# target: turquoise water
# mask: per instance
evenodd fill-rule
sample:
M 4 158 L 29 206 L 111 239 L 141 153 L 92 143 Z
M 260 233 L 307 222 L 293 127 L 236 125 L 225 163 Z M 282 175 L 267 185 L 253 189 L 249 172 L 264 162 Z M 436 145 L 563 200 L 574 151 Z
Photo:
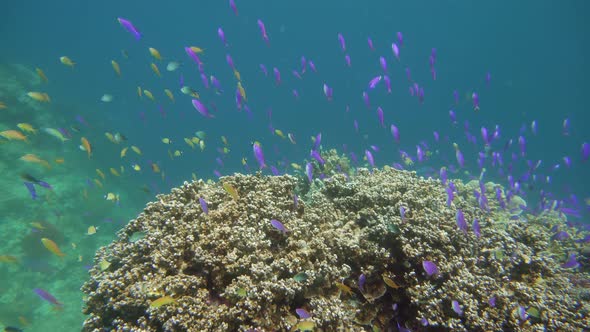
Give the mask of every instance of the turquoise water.
M 492 133 L 498 124 L 502 135 L 491 143 L 491 150 L 503 153 L 504 167 L 493 167 L 487 158 L 485 179 L 506 184 L 508 172 L 522 181 L 523 192 L 532 207 L 541 190 L 581 215 L 572 222 L 587 223 L 589 162 L 581 162 L 581 144 L 590 141 L 586 100 L 589 48 L 583 14 L 589 10 L 587 2 L 526 1 L 501 5 L 455 1 L 442 4 L 373 2 L 369 5 L 351 1 L 249 3 L 237 1 L 239 15 L 235 15 L 226 1 L 211 3 L 114 2 L 86 3 L 63 1 L 57 4 L 27 2 L 6 4 L 0 26 L 2 44 L 0 101 L 7 107 L 0 110 L 0 131 L 18 129 L 17 123 L 29 123 L 39 132 L 27 134 L 28 142 L 2 140 L 1 255 L 7 255 L 0 264 L 1 288 L 0 323 L 31 331 L 64 326 L 66 330 L 78 330 L 84 318 L 81 313 L 82 295 L 78 288 L 87 278 L 86 266 L 92 264 L 95 249 L 112 241 L 117 230 L 140 212 L 147 201 L 194 176 L 207 179 L 235 172 L 252 172 L 259 169 L 250 143 L 260 141 L 268 165 L 276 166 L 280 173 L 295 172 L 290 163 L 303 165 L 313 145 L 309 137 L 322 133 L 322 147 L 354 152 L 363 166 L 364 151 L 374 144 L 380 152 L 373 152 L 377 166 L 401 163 L 400 148 L 416 161 L 409 168 L 426 175 L 437 174 L 440 167 L 457 168 L 453 143 L 457 143 L 466 159 L 465 167 L 451 176 L 466 178 L 480 176 L 476 153 L 484 150 L 480 129 L 483 125 Z M 198 67 L 185 53 L 184 46 L 201 46 L 204 73 L 219 78 L 223 92 L 203 87 Z M 230 54 L 241 77 L 251 114 L 237 109 L 235 101 L 236 76 L 225 61 Z M 185 85 L 194 88 L 215 117 L 206 119 L 194 110 L 190 98 L 179 90 L 181 74 Z M 367 90 L 368 80 L 383 73 L 378 56 L 386 57 L 393 93 L 386 93 L 383 81 L 375 90 Z M 32 200 L 20 175 L 25 172 L 54 186 L 50 190 L 37 186 L 38 199 Z M 143 36 L 138 42 L 117 21 L 118 16 L 131 20 Z M 44 132 L 42 128 L 66 128 L 72 135 L 63 143 Z M 194 137 L 197 130 L 206 132 L 204 149 L 187 145 L 183 139 Z M 59 310 L 33 292 L 36 287 L 47 291 L 63 304 Z M 51 238 L 66 255 L 58 258 L 44 247 L 40 238 Z M 290 72 L 301 71 L 301 56 L 316 63 L 317 74 L 308 67 L 300 80 Z M 404 33 L 399 62 L 392 54 L 391 46 L 398 31 Z M 430 157 L 421 163 L 416 160 L 416 146 L 425 140 Z M 35 102 L 25 94 L 30 91 L 47 92 L 52 103 Z M 426 91 L 423 104 L 407 90 L 415 81 Z M 48 162 L 51 168 L 18 159 L 29 152 Z M 428 58 L 436 47 L 436 81 L 431 76 Z M 105 138 L 105 132 L 124 134 L 126 140 L 116 144 Z M 78 147 L 83 136 L 92 144 L 92 158 Z M 271 42 L 263 42 L 256 20 L 263 20 Z M 470 95 L 475 91 L 480 95 L 480 111 L 474 111 Z M 393 141 L 389 128 L 392 123 L 400 129 L 400 143 Z M 274 133 L 270 128 L 294 135 L 296 145 Z M 323 83 L 333 88 L 333 101 L 328 101 L 322 91 Z M 153 92 L 155 102 L 137 94 L 137 87 Z M 143 152 L 140 156 L 129 148 L 124 158 L 119 157 L 123 148 L 136 145 Z M 521 157 L 517 137 L 526 138 L 526 155 Z M 377 105 L 383 107 L 385 128 L 379 127 Z M 217 36 L 217 29 L 222 26 L 229 46 L 225 46 Z M 165 70 L 169 61 L 178 61 L 181 68 L 172 72 Z M 72 69 L 58 61 L 64 55 L 76 62 Z M 280 69 L 282 81 L 278 86 L 272 74 L 273 67 Z M 48 83 L 41 82 L 34 69 L 41 68 L 48 78 Z M 371 107 L 364 106 L 361 92 L 369 91 Z M 529 174 L 526 160 L 542 164 Z M 122 75 L 118 77 L 111 66 L 111 59 L 119 64 Z M 346 39 L 346 52 L 339 47 L 338 32 Z M 159 50 L 162 60 L 151 57 L 148 47 Z M 119 196 L 118 203 L 104 199 L 108 192 Z M 477 138 L 476 144 L 468 143 L 466 131 Z M 104 93 L 114 96 L 112 102 L 100 101 Z M 457 114 L 456 125 L 448 118 L 451 109 Z M 175 96 L 173 103 L 163 91 L 169 88 Z M 158 65 L 161 77 L 152 72 L 151 63 Z M 529 129 L 533 120 L 539 125 L 536 134 Z M 98 227 L 97 234 L 87 235 L 89 226 Z M 410 67 L 413 83 L 407 80 L 405 69 Z M 261 72 L 260 63 L 269 70 L 268 78 Z M 351 56 L 351 67 L 346 66 L 344 54 Z M 368 48 L 367 37 L 373 40 L 375 51 Z M 453 90 L 459 93 L 459 104 L 454 103 Z M 435 130 L 441 135 L 437 143 L 432 136 Z M 572 160 L 569 168 L 562 159 L 567 156 Z M 569 128 L 563 129 L 563 120 L 569 119 Z M 162 138 L 172 139 L 172 144 L 163 144 Z M 87 124 L 75 120 L 80 114 Z M 162 171 L 152 171 L 154 162 Z M 511 138 L 514 144 L 503 149 Z

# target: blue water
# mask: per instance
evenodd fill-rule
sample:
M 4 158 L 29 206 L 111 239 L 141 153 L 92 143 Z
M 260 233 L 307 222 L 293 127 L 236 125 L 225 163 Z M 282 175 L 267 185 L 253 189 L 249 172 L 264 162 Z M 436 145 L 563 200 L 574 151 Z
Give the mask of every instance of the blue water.
M 322 132 L 322 147 L 355 153 L 363 164 L 364 151 L 374 145 L 381 151 L 373 153 L 378 166 L 401 163 L 399 149 L 415 157 L 417 144 L 425 140 L 432 155 L 429 160 L 410 169 L 438 169 L 442 166 L 458 167 L 452 142 L 458 143 L 467 163 L 455 176 L 463 178 L 480 177 L 476 154 L 484 149 L 480 129 L 483 125 L 492 133 L 498 124 L 502 136 L 492 142 L 492 149 L 503 153 L 506 166 L 502 174 L 487 161 L 485 179 L 506 185 L 507 165 L 515 152 L 512 173 L 518 180 L 527 170 L 526 160 L 543 160 L 533 179 L 524 180 L 523 187 L 533 206 L 542 189 L 584 215 L 574 221 L 587 223 L 590 165 L 581 161 L 580 144 L 590 141 L 589 120 L 585 95 L 588 90 L 589 25 L 584 16 L 590 9 L 588 1 L 523 1 L 515 2 L 429 1 L 407 2 L 377 1 L 291 1 L 253 2 L 237 0 L 239 14 L 236 18 L 226 1 L 205 2 L 107 1 L 12 2 L 2 6 L 0 63 L 42 68 L 50 83 L 29 88 L 34 91 L 46 91 L 52 98 L 48 123 L 33 123 L 37 128 L 77 126 L 80 130 L 68 143 L 34 141 L 32 147 L 65 156 L 67 169 L 58 176 L 50 170 L 36 170 L 39 177 L 79 186 L 96 177 L 96 167 L 108 174 L 104 188 L 91 188 L 90 198 L 72 197 L 68 208 L 25 199 L 20 205 L 1 208 L 31 222 L 30 209 L 39 208 L 36 217 L 55 221 L 57 210 L 67 222 L 54 222 L 66 236 L 62 249 L 67 252 L 71 241 L 78 243 L 85 256 L 82 263 L 74 263 L 75 253 L 63 265 L 51 255 L 39 255 L 33 263 L 42 271 L 21 284 L 29 330 L 38 329 L 42 320 L 65 321 L 71 331 L 81 325 L 79 285 L 85 280 L 84 264 L 92 264 L 92 252 L 110 241 L 122 224 L 139 213 L 146 202 L 191 178 L 193 172 L 200 178 L 215 178 L 215 170 L 223 175 L 259 170 L 250 143 L 260 141 L 268 164 L 276 166 L 281 173 L 294 171 L 287 165 L 309 159 L 310 137 Z M 185 53 L 184 46 L 198 46 L 205 50 L 201 57 L 206 75 L 215 75 L 221 82 L 223 94 L 204 87 L 197 67 Z M 31 291 L 36 287 L 51 289 L 54 282 L 69 286 L 55 289 L 55 297 L 73 299 L 62 314 L 56 313 Z M 383 82 L 370 93 L 371 106 L 367 109 L 361 97 L 372 77 L 383 74 L 378 56 L 386 57 L 393 92 L 387 95 Z M 180 90 L 179 80 L 182 73 L 186 84 L 197 90 L 215 118 L 206 118 L 198 114 Z M 242 78 L 251 115 L 235 108 L 236 79 L 225 58 L 230 54 Z M 207 134 L 205 151 L 193 150 L 182 141 L 200 129 Z M 426 93 L 423 104 L 409 94 L 405 68 Z M 28 270 L 0 264 L 1 279 L 20 279 Z M 131 20 L 143 35 L 139 42 L 119 25 L 117 16 Z M 314 62 L 319 72 L 306 71 L 301 81 L 290 72 L 301 69 L 301 55 Z M 101 225 L 100 240 L 86 242 L 83 233 L 90 224 Z M 399 61 L 392 56 L 391 45 L 400 30 L 405 38 Z M 123 133 L 129 141 L 119 145 L 112 144 L 103 136 L 106 131 Z M 93 144 L 93 158 L 89 160 L 77 146 L 82 135 Z M 296 145 L 271 133 L 271 127 L 295 135 Z M 256 20 L 263 19 L 270 39 L 270 47 L 263 42 Z M 132 145 L 142 148 L 142 157 L 128 150 L 126 160 L 119 157 L 121 148 Z M 20 119 L 17 113 L 2 120 L 3 130 L 13 128 Z M 152 91 L 157 102 L 137 97 L 137 86 Z M 436 80 L 432 80 L 428 57 L 436 47 Z M 393 141 L 389 128 L 393 122 L 401 131 L 400 144 Z M 119 206 L 103 200 L 107 192 L 120 193 Z M 17 177 L 3 189 L 26 191 Z M 334 89 L 333 101 L 326 100 L 322 90 L 324 82 Z M 480 96 L 480 110 L 475 112 L 470 97 L 475 90 Z M 1 161 L 9 169 L 22 168 L 22 163 L 6 158 Z M 228 139 L 230 152 L 220 156 L 221 135 Z M 72 70 L 58 61 L 64 54 L 77 63 Z M 183 63 L 178 72 L 165 71 L 169 60 Z M 376 112 L 377 105 L 385 112 L 385 128 L 380 128 Z M 164 58 L 161 62 L 150 57 L 148 46 L 158 49 Z M 526 156 L 519 155 L 518 136 L 526 138 Z M 1 233 L 3 237 L 25 238 L 30 230 L 25 228 L 18 234 Z M 6 253 L 25 255 L 21 245 L 5 248 Z M 277 87 L 272 76 L 273 67 L 280 69 L 282 81 Z M 48 275 L 40 266 L 47 261 L 59 272 Z M 225 47 L 216 34 L 222 26 L 230 46 Z M 108 171 L 111 166 L 119 170 L 125 166 L 123 177 L 112 177 Z M 119 63 L 123 76 L 117 77 L 111 67 L 111 59 Z M 166 87 L 175 93 L 176 102 L 172 104 L 163 91 Z M 164 171 L 164 177 L 149 170 L 153 161 Z M 346 37 L 346 53 L 341 50 L 336 34 Z M 162 78 L 157 77 L 150 68 L 152 61 L 158 65 Z M 114 95 L 113 103 L 100 102 L 102 94 Z M 466 141 L 466 130 L 478 139 L 475 145 Z M 184 152 L 180 158 L 170 158 L 167 150 Z M 457 113 L 457 124 L 450 123 L 449 109 Z M 539 124 L 536 136 L 529 129 L 533 119 Z M 75 116 L 82 115 L 91 127 L 77 123 Z M 23 115 L 23 122 L 34 122 L 37 115 Z M 130 169 L 132 162 L 142 166 L 141 174 Z M 263 63 L 270 72 L 266 78 L 258 66 Z M 352 67 L 345 66 L 344 54 L 351 56 Z M 457 90 L 461 100 L 456 106 L 452 91 Z M 17 324 L 0 314 L 0 323 Z M 563 122 L 566 118 L 571 124 L 564 136 Z M 515 142 L 506 152 L 503 147 L 510 138 Z M 372 38 L 376 51 L 369 50 L 367 38 Z M 565 155 L 572 159 L 571 168 L 563 164 Z M 433 131 L 440 132 L 440 142 L 434 142 Z M 171 138 L 174 144 L 164 145 L 160 139 Z M 293 98 L 292 89 L 299 91 L 300 99 Z M 352 123 L 357 120 L 360 132 L 356 133 Z M 139 189 L 148 185 L 150 194 Z

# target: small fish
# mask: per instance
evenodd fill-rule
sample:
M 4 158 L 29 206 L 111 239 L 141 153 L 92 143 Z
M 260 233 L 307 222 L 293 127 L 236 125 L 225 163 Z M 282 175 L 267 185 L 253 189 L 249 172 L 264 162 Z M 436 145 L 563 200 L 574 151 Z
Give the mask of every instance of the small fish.
M 59 248 L 57 244 L 52 240 L 47 238 L 42 238 L 41 240 L 46 249 L 55 255 L 59 257 L 64 257 L 65 255 Z
M 81 142 L 82 146 L 87 153 L 89 159 L 92 155 L 92 148 L 90 143 L 85 137 L 81 137 Z
M 109 94 L 104 94 L 101 98 L 100 100 L 103 102 L 108 103 L 112 101 L 113 100 L 113 96 Z
M 48 82 L 48 80 L 44 72 L 39 68 L 37 68 L 35 69 L 37 74 L 40 78 L 40 79 L 46 83 Z
M 207 215 L 208 213 L 208 209 L 207 202 L 201 197 L 199 197 L 199 201 L 202 209 L 205 214 Z
M 162 143 L 167 144 L 171 144 L 172 142 L 172 140 L 168 138 L 163 138 L 161 139 Z
M 60 307 L 64 305 L 58 301 L 55 297 L 46 291 L 40 288 L 36 288 L 32 290 L 40 297 L 44 300 L 54 305 Z
M 262 169 L 266 167 L 264 156 L 262 149 L 262 148 L 258 142 L 254 142 L 253 145 L 253 152 L 256 159 L 259 165 L 259 168 Z
M 258 19 L 257 22 L 258 25 L 263 39 L 266 43 L 268 46 L 269 42 L 269 38 L 267 34 L 264 23 L 263 24 L 262 20 Z
M 123 18 L 117 18 L 118 21 L 124 28 L 126 30 L 134 36 L 136 40 L 139 40 L 141 38 L 141 34 L 140 33 L 137 29 L 130 21 Z
M 120 200 L 120 198 L 118 194 L 110 193 L 110 192 L 106 194 L 104 198 L 109 201 L 116 202 L 117 204 Z
M 17 126 L 20 129 L 25 132 L 30 133 L 36 134 L 37 133 L 37 129 L 34 129 L 32 125 L 27 123 L 18 123 Z
M 401 287 L 392 279 L 384 275 L 382 277 L 386 285 L 394 289 L 397 289 Z
M 129 147 L 126 147 L 122 149 L 120 153 L 120 158 L 124 158 L 126 155 L 128 148 Z
M 212 118 L 213 116 L 214 115 L 210 114 L 207 108 L 202 102 L 197 99 L 192 99 L 192 103 L 194 107 L 199 113 L 205 117 Z
M 48 134 L 60 140 L 62 143 L 68 140 L 70 139 L 68 138 L 66 138 L 62 132 L 57 129 L 51 128 L 44 128 L 43 130 Z
M 150 100 L 155 101 L 155 98 L 152 93 L 148 90 L 143 90 L 143 94 L 150 99 Z
M 39 92 L 31 91 L 27 93 L 27 96 L 37 101 L 42 102 L 48 103 L 52 101 L 51 100 L 48 94 L 43 92 Z
M 73 68 L 75 65 L 75 64 L 69 57 L 65 56 L 61 56 L 59 59 L 61 63 L 67 66 L 69 66 Z
M 306 319 L 311 318 L 311 314 L 306 310 L 302 308 L 299 308 L 295 309 L 296 313 L 299 317 L 301 319 Z
M 275 219 L 272 219 L 270 222 L 272 226 L 281 232 L 286 234 L 288 231 L 283 224 L 279 221 Z
M 111 60 L 111 64 L 113 69 L 117 75 L 118 76 L 120 77 L 121 76 L 121 72 L 119 64 L 114 60 Z
M 93 226 L 89 226 L 87 230 L 87 235 L 91 235 L 96 234 L 97 228 L 98 227 Z
M 37 197 L 36 190 L 33 183 L 29 182 L 23 182 L 26 187 L 28 190 L 30 194 L 32 199 L 35 200 Z
M 109 169 L 112 175 L 119 177 L 120 175 L 120 173 L 114 168 L 112 167 Z
M 164 90 L 165 93 L 174 104 L 175 100 L 173 93 L 168 89 L 164 89 Z
M 0 132 L 0 136 L 4 137 L 5 139 L 12 140 L 16 140 L 27 141 L 27 136 L 24 135 L 24 134 L 17 130 L 8 130 Z
M 338 33 L 337 37 L 340 44 L 340 46 L 343 52 L 347 51 L 346 50 L 346 45 L 345 40 L 342 34 L 340 33 Z
M 424 269 L 428 277 L 435 275 L 435 276 L 439 274 L 439 272 L 438 268 L 435 263 L 431 261 L 425 260 L 422 264 Z
M 156 308 L 173 303 L 176 301 L 175 299 L 169 296 L 163 296 L 155 300 L 150 303 L 150 307 Z
M 142 154 L 141 150 L 137 147 L 135 146 L 131 146 L 131 148 L 136 154 L 141 155 L 142 155 Z
M 467 229 L 468 227 L 463 213 L 461 209 L 458 209 L 456 213 L 456 221 L 458 228 L 466 234 L 467 233 Z
M 234 201 L 238 201 L 239 197 L 237 190 L 229 183 L 228 182 L 224 182 L 222 186 L 232 197 Z
M 452 302 L 452 308 L 455 313 L 457 313 L 457 315 L 461 316 L 463 315 L 463 311 L 461 307 L 461 306 L 458 301 L 454 300 Z
M 313 180 L 313 166 L 309 161 L 306 165 L 305 171 L 309 182 L 311 183 Z
M 14 256 L 10 255 L 0 255 L 0 263 L 16 263 L 18 262 L 18 258 Z
M 180 63 L 176 61 L 172 61 L 168 63 L 166 67 L 166 70 L 171 72 L 176 71 L 179 67 L 180 69 Z
M 479 101 L 479 96 L 477 92 L 473 92 L 472 95 L 472 97 L 473 107 L 475 111 L 479 111 L 480 110 Z
M 39 164 L 49 169 L 51 168 L 51 166 L 47 161 L 42 159 L 36 155 L 34 154 L 26 154 L 22 156 L 19 159 L 23 161 L 35 163 Z
M 341 282 L 335 282 L 335 286 L 342 292 L 346 293 L 351 296 L 353 295 L 352 289 L 348 286 Z
M 576 268 L 580 266 L 581 264 L 577 261 L 575 253 L 570 253 L 568 257 L 568 259 L 565 263 L 561 264 L 561 268 Z
M 153 72 L 159 77 L 161 77 L 161 73 L 160 73 L 159 69 L 155 63 L 151 63 L 150 66 Z
M 158 50 L 154 48 L 150 47 L 148 49 L 150 54 L 156 59 L 158 60 L 162 60 L 162 58 Z

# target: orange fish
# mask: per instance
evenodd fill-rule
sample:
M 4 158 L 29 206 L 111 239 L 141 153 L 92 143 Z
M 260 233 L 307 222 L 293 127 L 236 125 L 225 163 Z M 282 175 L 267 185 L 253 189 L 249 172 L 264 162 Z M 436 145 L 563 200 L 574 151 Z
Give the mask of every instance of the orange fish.
M 64 257 L 65 255 L 59 248 L 57 244 L 53 241 L 50 239 L 46 238 L 42 238 L 41 240 L 43 244 L 46 248 L 48 250 L 55 255 L 59 257 Z
M 92 148 L 89 142 L 85 137 L 81 137 L 81 142 L 84 149 L 87 153 L 88 154 L 88 158 L 91 158 L 92 152 Z
M 64 158 L 57 158 L 53 161 L 57 164 L 63 164 L 65 162 Z
M 40 158 L 37 155 L 33 154 L 26 154 L 19 158 L 19 159 L 24 161 L 29 162 L 37 163 L 49 169 L 51 166 L 47 161 Z
M 16 140 L 27 141 L 27 136 L 24 135 L 24 134 L 17 130 L 8 130 L 0 132 L 0 136 L 1 136 L 9 140 Z

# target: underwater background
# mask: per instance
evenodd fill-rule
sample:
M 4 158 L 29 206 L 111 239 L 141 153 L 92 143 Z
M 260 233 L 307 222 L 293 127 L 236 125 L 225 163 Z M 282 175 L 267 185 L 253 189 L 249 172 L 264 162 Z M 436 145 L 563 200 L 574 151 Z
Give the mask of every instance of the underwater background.
M 449 178 L 480 178 L 479 151 L 485 155 L 485 179 L 508 186 L 508 173 L 519 183 L 530 207 L 546 197 L 559 201 L 572 223 L 586 229 L 590 202 L 588 150 L 590 114 L 587 107 L 589 39 L 590 28 L 584 16 L 590 9 L 588 1 L 529 1 L 493 3 L 478 1 L 370 1 L 235 1 L 237 13 L 226 1 L 178 1 L 171 3 L 151 1 L 55 2 L 28 1 L 4 3 L 0 23 L 0 141 L 1 159 L 0 323 L 30 331 L 78 331 L 83 323 L 81 286 L 86 280 L 96 249 L 113 241 L 117 232 L 159 194 L 194 178 L 211 179 L 235 173 L 302 174 L 319 132 L 322 148 L 355 154 L 358 167 L 368 167 L 367 151 L 371 151 L 376 167 L 391 165 L 417 171 L 419 175 L 437 177 L 442 166 L 449 168 Z M 212 116 L 203 116 L 190 104 L 193 97 L 180 91 L 195 90 Z M 391 93 L 387 93 L 383 80 L 372 90 L 368 81 L 381 74 L 391 77 Z M 505 167 L 495 167 L 488 150 L 502 151 Z M 200 66 L 184 50 L 188 45 L 202 49 Z M 141 35 L 138 40 L 116 18 L 129 19 Z M 267 167 L 261 169 L 252 142 L 259 142 Z M 455 156 L 459 148 L 466 161 L 462 167 Z M 392 137 L 390 125 L 399 128 L 399 141 Z M 487 127 L 489 144 L 483 140 L 480 127 Z M 262 35 L 258 20 L 263 21 L 269 42 Z M 383 109 L 384 124 L 380 124 L 377 106 Z M 399 59 L 392 51 L 392 42 L 399 46 Z M 379 61 L 381 55 L 388 63 L 385 71 Z M 223 30 L 227 42 L 220 40 L 218 28 Z M 333 96 L 327 96 L 323 86 L 333 89 Z M 479 97 L 478 111 L 473 99 L 474 91 Z M 363 98 L 363 91 L 370 97 L 368 108 Z M 417 157 L 417 145 L 427 156 Z M 280 71 L 280 82 L 272 69 Z M 211 74 L 220 82 L 215 87 Z M 318 70 L 311 70 L 309 59 Z

